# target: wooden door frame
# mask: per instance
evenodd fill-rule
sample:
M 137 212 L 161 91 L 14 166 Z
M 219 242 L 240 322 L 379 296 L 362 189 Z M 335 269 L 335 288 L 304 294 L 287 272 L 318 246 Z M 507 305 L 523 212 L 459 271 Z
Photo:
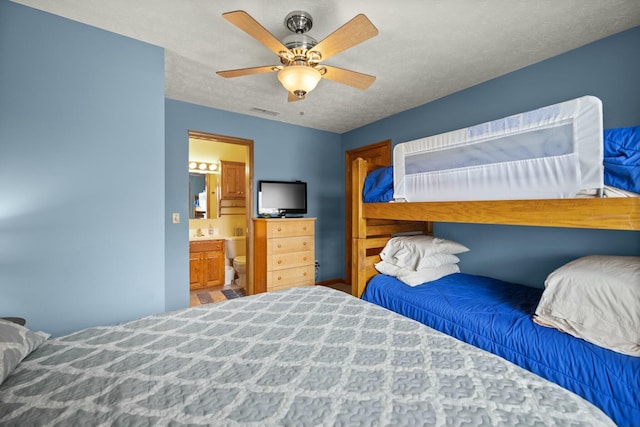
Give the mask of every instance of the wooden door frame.
M 392 158 L 391 146 L 392 141 L 389 139 L 372 144 L 345 151 L 345 201 L 346 205 L 345 214 L 345 283 L 351 286 L 351 261 L 352 253 L 351 249 L 352 237 L 352 220 L 351 216 L 352 208 L 351 198 L 352 196 L 351 175 L 352 161 L 359 157 L 359 154 L 383 148 L 388 150 L 389 164 L 391 166 Z
M 253 255 L 254 251 L 253 244 L 253 223 L 252 219 L 254 210 L 254 146 L 254 141 L 250 139 L 235 137 L 204 132 L 189 130 L 188 133 L 189 138 L 219 142 L 240 145 L 247 147 L 248 151 L 247 160 L 246 185 L 247 191 L 245 195 L 245 222 L 246 248 L 247 259 L 246 260 L 246 287 L 245 291 L 248 296 L 254 293 L 253 286 L 254 282 L 253 277 L 253 265 L 254 259 Z

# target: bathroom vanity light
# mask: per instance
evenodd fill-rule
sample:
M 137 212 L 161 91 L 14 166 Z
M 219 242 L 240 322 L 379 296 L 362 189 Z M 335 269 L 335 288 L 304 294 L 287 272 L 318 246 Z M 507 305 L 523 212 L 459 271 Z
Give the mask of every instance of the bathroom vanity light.
M 203 173 L 212 172 L 218 170 L 218 164 L 216 163 L 190 161 L 189 164 L 189 171 L 192 172 L 196 172 Z

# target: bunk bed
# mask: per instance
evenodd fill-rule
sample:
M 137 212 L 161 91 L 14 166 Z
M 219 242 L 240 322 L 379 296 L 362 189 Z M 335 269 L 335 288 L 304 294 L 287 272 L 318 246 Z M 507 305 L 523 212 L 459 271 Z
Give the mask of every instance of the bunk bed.
M 526 200 L 364 203 L 359 196 L 352 199 L 352 294 L 413 319 L 506 359 L 570 390 L 597 405 L 619 425 L 630 426 L 640 418 L 640 358 L 616 353 L 558 331 L 534 324 L 532 316 L 542 292 L 536 289 L 491 278 L 455 273 L 422 286 L 410 287 L 396 278 L 380 274 L 375 266 L 381 260 L 380 253 L 392 237 L 404 234 L 433 234 L 433 223 L 442 222 L 622 230 L 640 230 L 640 197 Z M 368 164 L 362 159 L 355 159 L 352 169 L 352 195 L 362 195 L 366 175 L 381 166 Z M 534 340 L 517 342 L 514 337 L 532 335 Z M 505 324 L 499 325 L 495 320 L 506 317 Z M 553 348 L 557 354 L 544 354 Z M 567 354 L 574 358 L 574 363 L 570 363 Z
M 388 172 L 361 159 L 356 159 L 352 166 L 351 184 L 352 192 L 352 261 L 351 276 L 352 294 L 405 316 L 504 358 L 570 390 L 598 406 L 619 425 L 633 425 L 640 417 L 640 357 L 616 352 L 533 321 L 543 290 L 486 277 L 470 275 L 455 271 L 418 286 L 381 273 L 375 268 L 381 264 L 381 254 L 394 236 L 409 234 L 433 236 L 433 224 L 437 222 L 622 230 L 640 230 L 640 197 L 573 197 L 564 193 L 557 198 L 517 198 L 517 194 L 508 200 L 467 200 L 364 202 L 362 196 L 367 184 L 367 176 L 381 171 L 388 176 Z M 419 140 L 413 147 L 423 150 L 425 144 Z M 466 195 L 473 198 L 473 190 L 466 189 Z M 417 193 L 411 196 L 420 199 L 421 195 Z M 399 164 L 394 157 L 394 167 Z
M 382 166 L 367 163 L 364 159 L 355 159 L 352 166 L 352 189 L 354 196 L 352 200 L 352 247 L 354 255 L 352 261 L 352 275 L 353 295 L 360 298 L 369 279 L 377 273 L 373 265 L 380 260 L 378 253 L 394 234 L 413 232 L 431 234 L 434 222 L 489 224 L 619 230 L 640 230 L 640 197 L 604 198 L 576 198 L 554 199 L 454 201 L 430 202 L 398 202 L 364 203 L 361 197 L 367 175 Z

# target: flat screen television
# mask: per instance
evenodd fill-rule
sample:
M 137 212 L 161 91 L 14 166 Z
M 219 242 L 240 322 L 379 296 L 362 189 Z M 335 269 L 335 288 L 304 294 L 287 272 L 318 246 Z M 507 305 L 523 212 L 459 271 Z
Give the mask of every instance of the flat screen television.
M 300 216 L 307 213 L 307 183 L 300 181 L 275 181 L 261 180 L 258 184 L 258 214 L 262 216 L 269 216 L 273 217 L 278 216 L 282 217 L 289 216 Z

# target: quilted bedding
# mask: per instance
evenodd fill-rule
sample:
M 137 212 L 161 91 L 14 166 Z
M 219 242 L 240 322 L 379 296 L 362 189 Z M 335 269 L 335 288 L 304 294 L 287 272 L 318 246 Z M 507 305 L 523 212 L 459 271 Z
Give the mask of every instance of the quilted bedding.
M 0 386 L 0 426 L 132 425 L 176 426 L 191 425 L 504 425 L 614 425 L 609 418 L 585 400 L 502 359 L 383 308 L 338 291 L 318 286 L 288 289 L 144 318 L 117 326 L 93 328 L 50 340 L 29 356 Z

